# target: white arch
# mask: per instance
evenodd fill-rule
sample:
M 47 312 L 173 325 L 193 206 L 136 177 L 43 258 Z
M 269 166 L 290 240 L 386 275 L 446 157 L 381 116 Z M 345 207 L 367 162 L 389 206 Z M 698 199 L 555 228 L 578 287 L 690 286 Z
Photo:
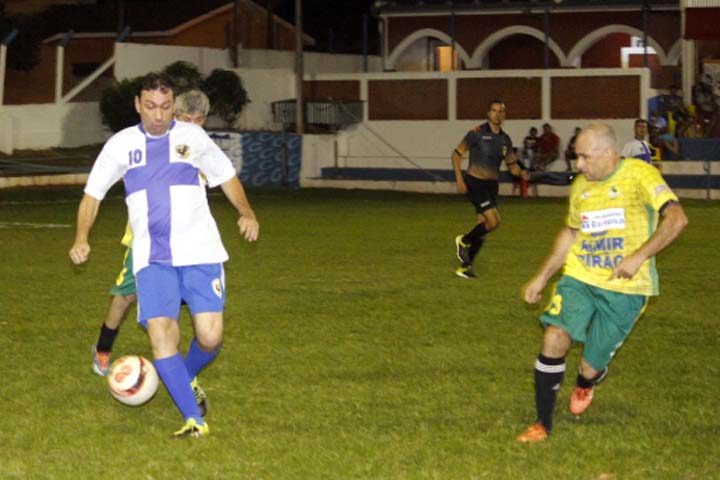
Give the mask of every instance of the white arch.
M 589 33 L 577 42 L 570 52 L 567 57 L 571 65 L 576 63 L 583 54 L 588 49 L 599 40 L 612 33 L 624 33 L 641 38 L 645 37 L 643 31 L 627 25 L 615 24 L 611 24 L 597 29 Z M 664 50 L 652 37 L 647 36 L 648 46 L 653 48 L 658 56 L 661 65 L 668 65 L 667 57 Z
M 504 39 L 510 36 L 519 34 L 531 36 L 545 43 L 545 33 L 533 27 L 516 25 L 504 28 L 495 32 L 487 37 L 473 52 L 471 62 L 467 65 L 472 68 L 480 68 L 484 59 L 492 48 L 498 43 Z M 567 58 L 559 46 L 551 39 L 548 40 L 549 47 L 557 57 L 561 66 L 568 66 Z
M 670 49 L 667 55 L 667 59 L 668 65 L 672 65 L 674 66 L 679 65 L 681 59 L 682 53 L 682 39 L 678 39 L 673 45 Z
M 418 40 L 426 37 L 435 38 L 449 45 L 452 45 L 452 38 L 448 35 L 438 30 L 432 29 L 422 29 L 412 33 L 396 46 L 388 58 L 387 68 L 394 69 L 395 65 L 399 58 L 405 51 L 408 48 Z M 466 51 L 455 41 L 455 48 L 460 59 L 465 65 L 469 64 L 470 58 Z

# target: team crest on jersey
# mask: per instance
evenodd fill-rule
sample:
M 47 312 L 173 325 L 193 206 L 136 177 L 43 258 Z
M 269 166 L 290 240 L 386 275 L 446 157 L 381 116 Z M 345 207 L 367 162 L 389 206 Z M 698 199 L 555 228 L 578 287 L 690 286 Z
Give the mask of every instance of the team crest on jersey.
M 218 278 L 217 278 L 212 281 L 212 287 L 215 294 L 220 298 L 222 297 L 222 284 L 220 279 Z
M 621 192 L 618 190 L 616 186 L 613 186 L 609 189 L 608 194 L 608 195 L 610 199 L 614 199 L 618 197 L 619 196 Z
M 176 146 L 176 154 L 182 159 L 186 159 L 189 157 L 190 151 L 190 147 L 187 145 L 182 144 L 184 145 L 180 145 Z

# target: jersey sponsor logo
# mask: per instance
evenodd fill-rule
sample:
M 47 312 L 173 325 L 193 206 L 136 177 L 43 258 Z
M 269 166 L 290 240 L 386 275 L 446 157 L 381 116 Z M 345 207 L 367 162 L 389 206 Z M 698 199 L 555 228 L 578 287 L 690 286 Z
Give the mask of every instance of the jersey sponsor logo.
M 626 224 L 625 217 L 625 212 L 623 208 L 611 208 L 602 210 L 585 212 L 581 212 L 581 230 L 585 233 L 591 233 L 605 231 L 612 229 L 625 229 Z
M 184 145 L 178 145 L 175 150 L 178 157 L 182 159 L 186 159 L 189 157 L 190 153 L 190 147 L 187 145 L 182 144 Z

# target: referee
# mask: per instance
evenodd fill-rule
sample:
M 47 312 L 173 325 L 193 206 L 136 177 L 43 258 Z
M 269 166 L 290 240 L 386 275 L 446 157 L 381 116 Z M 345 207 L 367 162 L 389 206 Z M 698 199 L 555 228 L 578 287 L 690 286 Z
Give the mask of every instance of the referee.
M 455 272 L 458 276 L 470 279 L 476 276 L 472 267 L 473 261 L 483 244 L 487 234 L 500 226 L 500 217 L 497 208 L 499 166 L 504 161 L 512 175 L 526 177 L 526 173 L 518 166 L 511 139 L 501 128 L 506 114 L 506 107 L 503 101 L 495 99 L 489 103 L 487 111 L 487 121 L 468 132 L 452 154 L 452 161 L 457 185 L 459 193 L 465 194 L 474 206 L 477 215 L 474 227 L 464 235 L 458 235 L 455 239 L 457 257 L 461 263 Z M 463 156 L 469 152 L 469 162 L 467 170 L 464 175 L 461 166 Z

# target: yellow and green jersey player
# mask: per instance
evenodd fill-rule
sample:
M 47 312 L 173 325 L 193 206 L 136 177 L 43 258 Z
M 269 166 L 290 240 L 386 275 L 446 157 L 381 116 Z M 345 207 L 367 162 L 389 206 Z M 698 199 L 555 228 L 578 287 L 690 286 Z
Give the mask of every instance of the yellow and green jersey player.
M 136 291 L 135 278 L 133 274 L 133 265 L 132 244 L 133 234 L 128 223 L 121 241 L 127 248 L 124 255 L 123 266 L 110 292 L 113 296 L 105 319 L 102 325 L 98 339 L 93 349 L 93 371 L 97 374 L 103 376 L 109 374 L 110 358 L 116 336 L 128 310 L 136 300 Z M 176 120 L 193 123 L 203 127 L 210 108 L 208 97 L 200 90 L 191 90 L 178 96 L 175 102 L 175 110 L 174 115 Z
M 578 136 L 576 147 L 578 167 L 581 173 L 572 184 L 566 225 L 559 233 L 550 254 L 536 274 L 524 288 L 523 297 L 527 303 L 537 303 L 547 282 L 563 266 L 563 274 L 556 285 L 548 306 L 540 318 L 545 328 L 542 347 L 535 363 L 535 399 L 538 420 L 517 438 L 522 442 L 535 442 L 545 440 L 552 430 L 552 416 L 557 394 L 565 372 L 565 356 L 573 342 L 584 343 L 578 376 L 569 404 L 570 412 L 578 416 L 588 408 L 593 398 L 595 385 L 606 376 L 608 365 L 645 309 L 648 297 L 659 293 L 654 256 L 678 237 L 687 224 L 687 218 L 681 205 L 656 168 L 638 159 L 619 157 L 614 129 L 604 124 L 594 124 L 583 129 Z

